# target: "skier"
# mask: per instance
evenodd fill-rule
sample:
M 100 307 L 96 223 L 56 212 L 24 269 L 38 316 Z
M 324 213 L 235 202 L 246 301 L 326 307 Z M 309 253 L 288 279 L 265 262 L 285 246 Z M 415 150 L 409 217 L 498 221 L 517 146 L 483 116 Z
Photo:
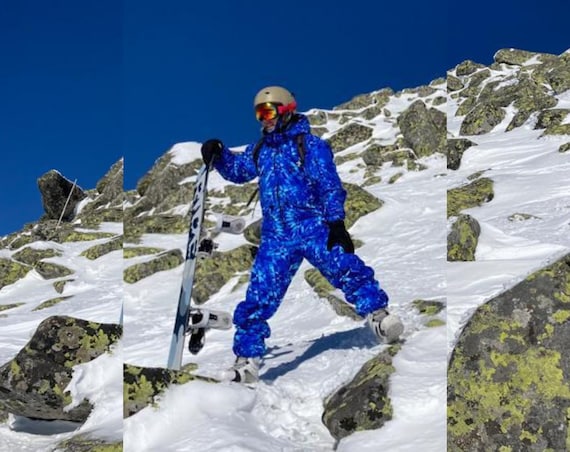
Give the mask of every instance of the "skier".
M 375 279 L 373 269 L 367 266 L 354 252 L 354 245 L 344 225 L 345 214 L 344 205 L 346 194 L 336 170 L 331 149 L 327 142 L 310 133 L 309 121 L 305 116 L 296 112 L 297 105 L 294 96 L 283 87 L 271 86 L 259 91 L 254 99 L 255 116 L 262 126 L 262 141 L 249 145 L 243 153 L 233 153 L 218 139 L 211 139 L 203 143 L 201 150 L 204 163 L 212 165 L 226 179 L 235 183 L 245 183 L 259 176 L 259 194 L 263 215 L 260 246 L 255 258 L 245 299 L 237 305 L 233 317 L 236 329 L 233 348 L 237 360 L 227 374 L 228 380 L 246 383 L 257 382 L 261 359 L 266 351 L 264 340 L 270 336 L 270 328 L 267 321 L 275 314 L 294 275 L 305 258 L 325 276 L 333 286 L 342 290 L 347 301 L 355 306 L 356 312 L 367 319 L 367 323 L 378 338 L 388 343 L 396 341 L 403 332 L 403 326 L 399 318 L 387 312 L 388 296 Z M 298 135 L 302 136 L 304 146 L 299 146 Z

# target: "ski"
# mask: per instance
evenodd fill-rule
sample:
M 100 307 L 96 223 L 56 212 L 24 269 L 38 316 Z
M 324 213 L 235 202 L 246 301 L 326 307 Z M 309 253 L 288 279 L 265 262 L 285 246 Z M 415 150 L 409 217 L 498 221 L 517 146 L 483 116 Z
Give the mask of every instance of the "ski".
M 197 260 L 211 255 L 214 245 L 210 238 L 202 238 L 209 169 L 208 165 L 203 165 L 197 175 L 191 208 L 190 223 L 183 275 L 176 316 L 170 346 L 167 367 L 174 370 L 179 370 L 182 363 L 185 335 L 189 333 L 192 349 L 197 353 L 204 346 L 205 332 L 208 328 L 214 327 L 215 322 L 209 323 L 210 315 L 207 316 L 205 325 L 198 327 L 192 327 L 195 323 L 191 313 L 195 316 L 202 311 L 197 309 L 193 310 L 191 304 L 191 299 Z M 228 327 L 231 327 L 231 315 Z

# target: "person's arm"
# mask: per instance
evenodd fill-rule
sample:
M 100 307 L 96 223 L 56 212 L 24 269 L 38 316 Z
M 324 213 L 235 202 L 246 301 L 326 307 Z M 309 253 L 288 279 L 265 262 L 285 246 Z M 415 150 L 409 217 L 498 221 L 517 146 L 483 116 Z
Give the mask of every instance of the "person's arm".
M 208 164 L 212 162 L 215 169 L 226 179 L 235 183 L 243 183 L 253 180 L 257 175 L 257 170 L 253 158 L 253 149 L 256 144 L 250 144 L 243 153 L 233 152 L 218 139 L 212 139 L 205 142 L 202 146 L 202 156 L 205 163 Z
M 346 199 L 346 192 L 343 187 L 335 165 L 332 150 L 327 142 L 313 135 L 306 136 L 307 155 L 306 162 L 308 166 L 306 169 L 314 182 L 320 198 L 322 199 L 324 208 L 324 217 L 326 222 L 330 223 L 344 220 L 345 216 L 344 203 Z

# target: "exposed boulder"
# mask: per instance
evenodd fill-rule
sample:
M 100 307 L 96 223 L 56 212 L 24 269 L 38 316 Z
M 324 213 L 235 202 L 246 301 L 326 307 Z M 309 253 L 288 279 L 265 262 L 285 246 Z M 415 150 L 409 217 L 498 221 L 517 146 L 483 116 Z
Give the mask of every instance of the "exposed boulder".
M 334 393 L 325 403 L 322 419 L 331 434 L 335 439 L 339 440 L 357 431 L 371 430 L 381 428 L 384 423 L 392 418 L 392 408 L 388 392 L 390 375 L 396 370 L 392 365 L 392 359 L 401 347 L 396 345 L 390 347 L 365 364 L 352 381 Z
M 488 133 L 493 130 L 496 126 L 502 122 L 506 115 L 506 112 L 500 107 L 495 106 L 491 104 L 477 104 L 469 112 L 466 116 L 461 125 L 460 130 L 460 135 L 479 135 Z
M 42 198 L 42 203 L 45 213 L 45 218 L 58 220 L 63 212 L 62 221 L 70 222 L 74 217 L 75 207 L 86 195 L 81 188 L 64 177 L 57 170 L 50 170 L 39 178 L 37 182 Z M 66 207 L 66 201 L 70 195 L 69 201 Z
M 118 236 L 102 244 L 96 245 L 82 252 L 81 255 L 86 257 L 91 260 L 94 260 L 113 251 L 122 249 L 123 241 L 123 236 Z
M 24 278 L 28 272 L 33 268 L 27 265 L 16 262 L 10 259 L 4 258 L 0 258 L 0 289 L 3 287 L 14 283 L 20 279 Z
M 448 73 L 447 78 L 447 91 L 450 92 L 458 91 L 464 88 L 464 86 L 460 79 Z
M 456 75 L 459 76 L 464 76 L 472 74 L 478 70 L 478 69 L 486 67 L 484 65 L 477 63 L 474 62 L 470 60 L 466 60 L 456 66 Z
M 447 168 L 450 169 L 455 170 L 459 169 L 461 162 L 462 156 L 465 151 L 472 146 L 476 146 L 476 144 L 470 140 L 462 138 L 457 139 L 447 138 Z
M 184 258 L 180 249 L 174 249 L 166 252 L 162 253 L 155 258 L 149 261 L 129 266 L 124 271 L 124 281 L 130 284 L 137 282 L 160 271 L 169 270 L 175 268 L 184 262 Z
M 11 361 L 0 367 L 0 408 L 16 415 L 38 419 L 51 420 L 59 419 L 80 422 L 85 421 L 92 408 L 91 404 L 85 400 L 73 409 L 66 411 L 65 406 L 71 404 L 71 396 L 65 389 L 71 380 L 74 366 L 90 361 L 109 350 L 110 346 L 119 339 L 122 330 L 119 325 L 96 323 L 64 316 L 48 317 L 41 323 L 29 342 Z
M 313 268 L 305 271 L 304 276 L 305 280 L 319 297 L 327 300 L 338 315 L 346 316 L 360 322 L 363 318 L 358 314 L 356 312 L 355 308 L 334 294 L 335 289 L 317 269 Z
M 463 214 L 459 216 L 452 226 L 451 231 L 448 236 L 447 241 L 447 261 L 474 261 L 479 236 L 481 231 L 480 226 L 476 219 L 468 215 Z
M 154 405 L 156 402 L 156 397 L 164 392 L 170 384 L 183 384 L 195 380 L 216 383 L 214 379 L 192 375 L 188 369 L 177 371 L 161 368 L 146 368 L 124 363 L 123 402 L 123 417 L 126 418 L 134 414 L 149 405 Z
M 488 178 L 480 178 L 466 185 L 448 190 L 447 195 L 447 217 L 455 216 L 465 209 L 479 206 L 492 200 L 494 196 L 493 181 Z
M 332 137 L 327 140 L 335 153 L 339 152 L 349 147 L 367 140 L 372 137 L 373 129 L 369 127 L 354 122 L 345 126 L 335 133 Z
M 444 153 L 446 142 L 446 114 L 434 108 L 428 109 L 423 101 L 417 100 L 406 110 L 399 115 L 397 122 L 404 137 L 405 144 L 413 149 L 418 157 L 428 156 L 438 152 Z
M 40 260 L 53 257 L 60 256 L 62 252 L 52 249 L 35 249 L 30 247 L 26 247 L 12 255 L 12 259 L 26 264 L 32 266 L 36 265 Z
M 502 63 L 512 65 L 522 65 L 532 58 L 537 55 L 537 53 L 528 51 L 511 48 L 507 49 L 501 49 L 495 53 L 494 57 L 494 61 L 500 64 Z
M 517 285 L 479 307 L 463 330 L 451 356 L 448 372 L 448 451 L 483 450 L 508 450 L 515 452 L 552 450 L 557 451 L 570 450 L 570 353 L 568 347 L 570 343 L 570 254 L 555 263 L 533 274 Z

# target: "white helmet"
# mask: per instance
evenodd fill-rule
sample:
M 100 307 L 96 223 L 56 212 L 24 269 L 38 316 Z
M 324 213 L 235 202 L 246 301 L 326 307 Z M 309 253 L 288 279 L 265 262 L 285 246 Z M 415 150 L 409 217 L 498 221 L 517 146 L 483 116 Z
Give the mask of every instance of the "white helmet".
M 282 87 L 276 86 L 270 86 L 264 88 L 258 92 L 254 99 L 254 109 L 258 104 L 269 103 L 277 103 L 286 106 L 295 103 L 295 99 L 292 93 L 286 89 Z

